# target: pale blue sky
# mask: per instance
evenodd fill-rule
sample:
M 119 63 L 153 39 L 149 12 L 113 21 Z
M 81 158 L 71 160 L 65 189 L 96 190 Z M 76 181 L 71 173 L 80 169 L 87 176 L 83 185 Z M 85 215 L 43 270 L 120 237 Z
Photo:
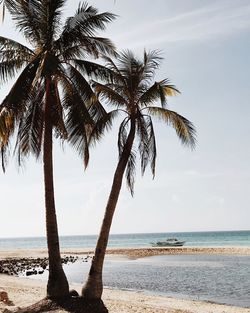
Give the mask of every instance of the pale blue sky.
M 90 2 L 102 11 L 109 11 L 120 15 L 104 34 L 112 39 L 119 49 L 131 48 L 140 55 L 144 49 L 160 49 L 165 59 L 157 75 L 157 79 L 168 77 L 181 90 L 182 94 L 169 102 L 170 108 L 189 118 L 197 126 L 198 136 L 198 144 L 196 150 L 192 152 L 181 145 L 172 129 L 157 123 L 156 128 L 158 152 L 156 177 L 153 181 L 148 172 L 142 179 L 138 170 L 134 199 L 130 195 L 124 183 L 112 229 L 112 233 L 223 230 L 231 230 L 250 229 L 250 90 L 249 72 L 250 68 L 250 4 L 248 0 L 222 0 L 218 1 L 198 0 L 109 0 L 103 1 L 97 0 Z M 74 151 L 65 144 L 64 151 L 56 144 L 55 153 L 55 185 L 60 235 L 93 234 L 98 232 L 117 160 L 117 127 L 112 132 L 93 150 L 89 168 L 84 172 L 82 162 Z M 1 206 L 0 237 L 45 235 L 42 163 L 29 159 L 24 169 L 18 169 L 15 160 L 11 162 L 5 175 L 0 174 Z M 8 16 L 5 23 L 0 28 L 0 34 L 20 39 L 19 35 L 14 34 Z M 78 1 L 69 0 L 66 10 L 69 14 Z M 0 90 L 1 100 L 8 90 L 4 85 Z

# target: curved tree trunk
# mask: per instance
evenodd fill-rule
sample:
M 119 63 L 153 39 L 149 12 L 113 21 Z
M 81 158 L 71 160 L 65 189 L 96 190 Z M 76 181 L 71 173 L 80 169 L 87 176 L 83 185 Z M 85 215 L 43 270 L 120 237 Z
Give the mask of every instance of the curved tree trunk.
M 45 195 L 46 217 L 47 244 L 48 248 L 49 264 L 49 276 L 47 286 L 47 296 L 50 298 L 57 298 L 64 297 L 69 295 L 69 287 L 68 282 L 62 267 L 61 260 L 60 250 L 59 245 L 59 239 L 57 225 L 57 220 L 55 208 L 54 194 L 53 175 L 53 152 L 52 131 L 51 108 L 51 101 L 50 88 L 51 80 L 46 78 L 46 89 L 45 112 L 45 122 L 43 154 L 44 172 Z
M 85 299 L 90 300 L 101 300 L 103 289 L 103 285 L 102 276 L 104 259 L 108 242 L 109 235 L 113 217 L 116 206 L 119 196 L 122 184 L 123 176 L 128 162 L 132 147 L 135 135 L 135 121 L 131 120 L 131 126 L 129 134 L 123 151 L 120 157 L 114 176 L 112 186 L 106 207 L 105 213 L 101 228 L 97 242 L 94 256 L 92 262 L 88 277 L 86 284 L 82 287 L 82 295 Z

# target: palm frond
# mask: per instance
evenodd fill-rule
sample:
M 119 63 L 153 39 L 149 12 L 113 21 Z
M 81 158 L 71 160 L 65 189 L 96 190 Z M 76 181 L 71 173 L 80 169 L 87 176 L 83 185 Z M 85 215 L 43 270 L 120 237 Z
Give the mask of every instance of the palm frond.
M 44 100 L 44 96 L 45 92 L 41 85 L 39 88 L 34 88 L 30 94 L 29 97 L 26 110 L 22 116 L 20 120 L 18 128 L 16 144 L 15 148 L 15 152 L 17 152 L 18 164 L 21 165 L 23 161 L 23 158 L 31 154 L 35 155 L 37 159 L 40 156 L 43 134 L 44 112 L 43 113 Z
M 1 0 L 0 3 L 1 17 L 0 15 L 1 21 L 2 24 L 5 18 L 5 5 L 4 0 Z
M 1 162 L 1 166 L 4 173 L 5 173 L 6 169 L 6 167 L 8 160 L 8 153 L 7 146 L 4 146 L 0 145 Z
M 152 80 L 155 74 L 155 70 L 158 69 L 159 66 L 162 59 L 158 50 L 147 51 L 145 49 L 144 52 L 143 65 L 141 75 L 141 80 L 150 81 Z
M 104 99 L 109 103 L 115 106 L 120 107 L 125 107 L 127 106 L 127 102 L 126 99 L 124 99 L 122 95 L 119 94 L 114 90 L 106 84 L 102 84 L 95 81 L 93 81 L 93 87 L 97 95 L 98 96 L 102 99 Z
M 82 41 L 84 44 L 83 46 L 82 44 L 82 49 L 91 56 L 93 56 L 96 58 L 100 57 L 101 55 L 106 54 L 114 56 L 116 56 L 116 48 L 115 46 L 110 39 L 101 37 L 97 37 L 91 36 L 93 37 L 82 37 Z
M 161 105 L 164 109 L 165 108 L 167 104 L 167 97 L 170 96 L 175 96 L 180 93 L 176 87 L 174 85 L 170 84 L 168 79 L 166 79 L 155 83 L 144 92 L 143 93 L 137 102 L 144 106 L 152 105 L 156 103 L 156 101 L 160 100 L 161 101 Z
M 58 82 L 54 79 L 51 84 L 51 93 L 52 101 L 51 116 L 52 122 L 56 132 L 57 137 L 59 137 L 62 139 L 67 139 L 68 134 L 64 123 L 63 108 L 60 97 L 58 87 Z
M 73 59 L 69 62 L 73 64 L 76 69 L 80 71 L 82 75 L 86 75 L 95 79 L 101 80 L 105 79 L 106 80 L 111 80 L 113 76 L 113 72 L 111 70 L 104 66 L 97 63 L 92 62 L 85 60 L 75 59 Z
M 76 44 L 81 44 L 82 48 L 87 52 L 95 56 L 97 56 L 101 53 L 115 54 L 115 48 L 112 42 L 108 38 L 95 37 L 98 30 L 103 30 L 106 28 L 106 24 L 114 20 L 116 16 L 112 13 L 106 12 L 98 14 L 98 10 L 93 7 L 88 5 L 87 3 L 82 3 L 84 4 L 80 5 L 75 15 L 67 19 L 66 23 L 62 32 L 59 38 L 55 43 L 58 46 L 64 47 L 68 47 L 72 46 Z
M 4 83 L 8 82 L 11 79 L 15 77 L 19 70 L 23 68 L 23 67 L 26 62 L 24 62 L 21 60 L 10 60 L 12 61 L 8 61 L 0 62 L 0 81 L 1 79 Z
M 0 50 L 1 52 L 6 51 L 15 51 L 19 54 L 18 55 L 22 54 L 22 57 L 34 55 L 34 54 L 33 50 L 22 44 L 12 39 L 7 38 L 2 36 L 0 36 Z
M 89 137 L 89 144 L 90 146 L 96 144 L 96 142 L 99 142 L 105 134 L 106 132 L 110 130 L 113 124 L 114 119 L 116 118 L 119 113 L 119 111 L 117 110 L 112 110 L 96 121 L 93 129 Z
M 5 172 L 6 166 L 8 160 L 10 147 L 10 139 L 14 132 L 15 119 L 13 113 L 5 108 L 1 108 L 0 113 L 0 146 L 1 160 L 1 164 L 3 172 Z
M 42 29 L 40 23 L 41 23 L 42 9 L 40 1 L 32 0 L 14 0 L 16 1 L 11 1 L 10 6 L 9 4 L 8 9 L 15 23 L 17 28 L 22 32 L 28 42 L 35 43 L 41 47 L 42 46 L 41 33 Z
M 71 31 L 81 32 L 85 36 L 94 36 L 97 31 L 102 30 L 102 31 L 106 29 L 106 24 L 107 24 L 113 21 L 116 17 L 116 15 L 108 12 L 99 13 L 97 9 L 92 6 L 89 6 L 86 2 L 84 3 L 79 5 L 79 6 L 74 16 L 69 18 L 66 23 L 65 28 L 66 29 L 70 32 Z
M 67 112 L 65 120 L 65 124 L 68 135 L 68 140 L 70 144 L 74 147 L 79 154 L 84 160 L 84 166 L 87 167 L 89 159 L 88 134 L 89 135 L 95 123 L 89 113 L 87 106 L 82 97 L 78 92 L 78 91 L 73 82 L 65 77 L 61 81 L 63 88 L 63 95 L 64 93 L 62 104 L 66 111 Z
M 142 176 L 144 173 L 149 160 L 149 146 L 148 148 L 149 139 L 147 127 L 147 122 L 146 117 L 145 117 L 140 114 L 137 119 L 136 122 L 137 120 L 136 126 L 137 124 L 137 135 L 139 139 L 139 148 L 141 163 L 141 168 Z
M 124 149 L 125 143 L 126 145 L 127 137 L 128 137 L 127 130 L 128 124 L 130 120 L 130 118 L 128 115 L 122 122 L 120 125 L 118 135 L 118 144 L 119 156 L 120 158 Z
M 147 127 L 148 131 L 148 145 L 149 159 L 151 167 L 153 178 L 155 177 L 155 169 L 157 153 L 156 145 L 156 141 L 155 136 L 154 129 L 151 117 L 149 115 L 148 119 L 148 123 Z
M 11 89 L 8 95 L 6 96 L 1 105 L 3 107 L 8 107 L 6 108 L 12 109 L 18 112 L 18 111 L 22 111 L 25 104 L 33 87 L 33 81 L 35 80 L 36 74 L 39 64 L 39 59 L 35 59 L 35 60 L 29 63 L 24 69 L 20 75 Z
M 122 73 L 121 73 L 119 68 L 115 63 L 109 56 L 103 55 L 102 58 L 106 63 L 106 66 L 111 70 L 117 75 L 119 75 L 119 77 L 120 77 L 122 81 L 123 79 Z M 119 57 L 119 52 L 117 55 L 118 59 Z
M 70 144 L 74 147 L 84 161 L 85 168 L 87 167 L 89 160 L 89 155 L 88 136 L 92 128 L 92 124 L 87 121 L 86 117 L 87 116 L 86 111 L 82 102 L 79 103 L 77 102 L 70 103 L 73 100 L 70 96 L 67 100 L 64 96 L 64 102 L 67 102 L 68 108 L 65 125 L 68 133 L 68 140 Z
M 32 50 L 25 46 L 13 40 L 0 36 L 0 79 L 5 82 L 6 82 L 14 77 L 22 67 L 24 67 L 34 56 L 34 54 Z
M 196 147 L 195 146 L 196 140 L 196 133 L 194 125 L 187 119 L 184 117 L 173 111 L 166 109 L 158 107 L 147 107 L 146 110 L 153 116 L 154 116 L 163 121 L 167 124 L 172 126 L 175 130 L 179 138 L 184 145 L 189 146 L 192 148 Z
M 15 0 L 0 0 L 0 4 L 1 16 L 0 15 L 1 22 L 4 22 L 5 18 L 6 8 L 7 10 L 11 7 L 15 5 Z
M 40 0 L 40 10 L 41 16 L 39 17 L 41 33 L 41 40 L 43 44 L 50 47 L 52 44 L 54 40 L 59 34 L 60 28 L 60 24 L 62 13 L 62 9 L 65 3 L 65 0 L 56 0 L 50 1 L 44 0 Z
M 136 171 L 136 153 L 132 151 L 130 153 L 126 169 L 126 179 L 127 185 L 129 189 L 132 196 L 134 195 L 134 187 Z

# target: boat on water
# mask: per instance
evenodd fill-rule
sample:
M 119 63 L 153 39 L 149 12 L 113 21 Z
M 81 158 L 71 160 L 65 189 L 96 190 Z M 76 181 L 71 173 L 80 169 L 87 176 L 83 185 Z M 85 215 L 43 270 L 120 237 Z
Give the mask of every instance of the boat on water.
M 185 241 L 179 241 L 178 239 L 174 238 L 170 238 L 163 241 L 159 241 L 155 243 L 151 243 L 153 247 L 162 247 L 169 246 L 173 247 L 178 246 L 176 247 L 180 246 L 183 246 L 185 243 Z

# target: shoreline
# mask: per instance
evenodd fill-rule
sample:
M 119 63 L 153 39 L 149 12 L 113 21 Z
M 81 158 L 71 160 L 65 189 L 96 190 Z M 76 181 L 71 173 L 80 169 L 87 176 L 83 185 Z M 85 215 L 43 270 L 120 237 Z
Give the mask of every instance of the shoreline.
M 138 258 L 161 255 L 193 254 L 218 254 L 241 255 L 250 255 L 250 247 L 234 246 L 230 247 L 139 247 L 133 248 L 135 247 L 125 248 L 120 247 L 114 248 L 108 248 L 106 254 L 109 255 L 119 255 L 126 256 L 130 258 Z M 34 258 L 47 257 L 47 249 L 30 249 L 0 250 L 0 259 L 12 259 L 25 257 L 28 258 Z M 75 256 L 88 255 L 94 255 L 94 248 L 63 248 L 61 251 L 62 258 L 71 255 Z
M 237 306 L 225 305 L 206 301 L 190 300 L 160 295 L 154 295 L 137 291 L 123 290 L 108 288 L 104 288 L 104 294 L 103 299 L 110 313 L 201 313 L 250 313 L 250 308 L 245 308 Z M 250 247 L 168 247 L 164 248 L 152 247 L 144 247 L 140 248 L 109 248 L 107 252 L 107 257 L 122 257 L 134 259 L 139 258 L 160 255 L 201 254 L 217 254 L 240 255 L 250 255 Z M 8 306 L 0 301 L 0 312 L 4 312 L 5 308 L 10 309 L 29 305 L 41 299 L 45 296 L 46 282 L 39 279 L 11 276 L 0 274 L 0 291 L 3 290 L 7 292 L 11 301 L 13 302 L 15 306 Z M 36 259 L 46 257 L 47 253 L 47 249 L 18 249 L 14 250 L 0 250 L 0 260 L 26 258 Z M 61 249 L 62 257 L 75 256 L 80 258 L 89 255 L 93 255 L 93 249 L 72 249 Z M 80 292 L 82 286 L 78 284 L 71 284 L 71 288 L 73 288 Z M 51 313 L 64 313 L 64 310 L 58 310 Z
M 250 308 L 245 308 L 220 304 L 217 304 L 205 301 L 187 300 L 162 296 L 154 296 L 145 294 L 140 292 L 119 290 L 104 288 L 103 300 L 110 313 L 191 313 L 250 313 Z M 45 296 L 46 282 L 38 280 L 2 275 L 0 275 L 0 288 L 8 292 L 10 300 L 13 301 L 14 306 L 9 306 L 0 301 L 0 312 L 4 312 L 5 309 L 13 309 L 17 307 L 23 307 L 34 303 L 40 300 Z M 79 293 L 82 287 L 78 284 L 71 284 L 70 287 L 76 289 Z M 57 310 L 50 312 L 54 313 L 65 313 L 65 310 Z

